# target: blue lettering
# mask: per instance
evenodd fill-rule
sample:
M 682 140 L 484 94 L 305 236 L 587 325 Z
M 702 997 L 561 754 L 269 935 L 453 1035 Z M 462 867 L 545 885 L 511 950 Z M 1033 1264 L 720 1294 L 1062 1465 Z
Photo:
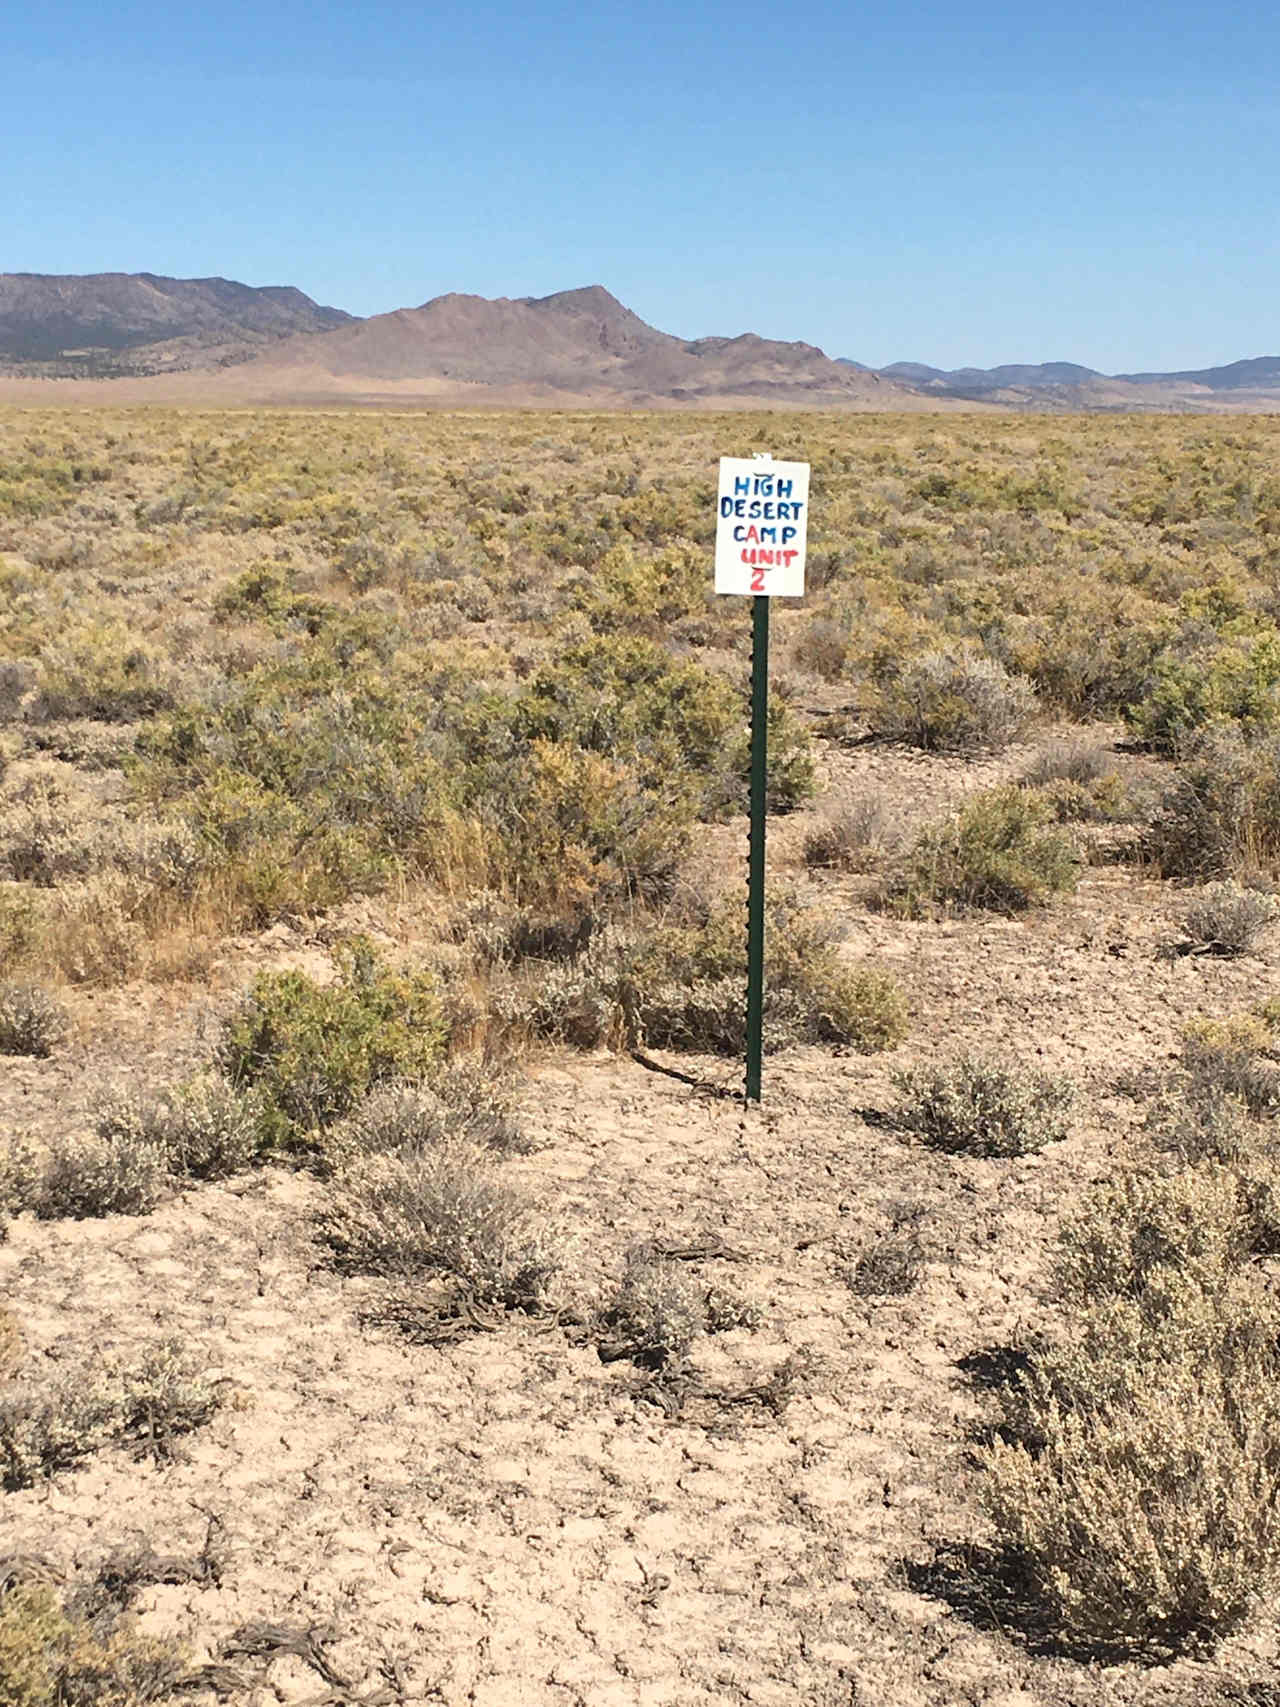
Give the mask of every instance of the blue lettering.
M 763 527 L 760 531 L 762 541 L 766 541 L 772 544 L 776 544 L 778 531 L 776 527 Z
M 735 496 L 749 494 L 751 490 L 751 480 L 749 476 L 739 476 L 734 478 L 734 492 Z
M 719 512 L 722 517 L 729 517 L 733 512 L 733 501 L 729 496 L 724 496 L 720 498 Z
M 797 531 L 795 527 L 784 527 L 781 529 L 782 543 L 784 546 L 788 544 L 796 537 Z
M 777 492 L 779 496 L 789 498 L 791 497 L 793 489 L 793 481 L 790 479 L 785 479 L 779 478 L 777 485 Z
M 733 539 L 735 543 L 742 543 L 745 538 L 747 529 L 739 525 L 734 527 L 732 534 Z

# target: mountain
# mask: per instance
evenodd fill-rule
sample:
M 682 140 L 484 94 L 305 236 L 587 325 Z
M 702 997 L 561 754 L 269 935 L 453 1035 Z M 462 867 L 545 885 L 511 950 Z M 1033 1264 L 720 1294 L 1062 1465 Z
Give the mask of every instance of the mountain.
M 452 294 L 313 336 L 292 338 L 227 376 L 239 394 L 264 401 L 378 401 L 637 406 L 779 405 L 848 408 L 919 406 L 908 390 L 834 361 L 812 344 L 767 340 L 754 334 L 684 340 L 652 327 L 598 284 L 541 297 L 499 298 Z
M 317 303 L 292 286 L 254 287 L 221 278 L 181 280 L 148 273 L 74 276 L 0 273 L 0 402 L 169 402 L 249 405 L 334 405 L 758 408 L 861 410 L 935 410 L 1280 412 L 1280 357 L 1259 357 L 1207 369 L 1111 375 L 1063 360 L 947 370 L 916 362 L 897 362 L 876 371 L 848 358 L 832 359 L 811 343 L 769 340 L 752 332 L 686 340 L 654 328 L 598 284 L 544 296 L 490 299 L 455 292 L 366 320 Z
M 1160 374 L 1128 374 L 1115 377 L 1135 384 L 1175 384 L 1187 386 L 1201 386 L 1216 392 L 1280 389 L 1280 357 L 1270 356 L 1242 360 L 1220 367 Z
M 914 362 L 895 362 L 877 372 L 924 395 L 1030 410 L 1165 411 L 1280 410 L 1280 357 L 1259 357 L 1209 369 L 1108 375 L 1076 363 L 1006 364 L 987 369 L 968 367 L 949 371 Z
M 180 280 L 152 274 L 55 275 L 0 273 L 0 371 L 68 377 L 171 372 L 244 360 L 271 343 L 294 336 L 325 332 L 352 320 L 344 311 L 320 306 L 293 286 L 253 287 L 221 278 Z

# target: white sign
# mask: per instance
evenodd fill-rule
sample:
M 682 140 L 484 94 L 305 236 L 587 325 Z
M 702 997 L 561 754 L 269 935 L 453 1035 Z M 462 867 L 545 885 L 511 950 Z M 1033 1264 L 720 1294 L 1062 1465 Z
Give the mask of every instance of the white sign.
M 810 464 L 799 462 L 776 462 L 768 455 L 749 458 L 720 458 L 715 565 L 715 592 L 727 594 L 759 594 L 796 597 L 803 596 Z

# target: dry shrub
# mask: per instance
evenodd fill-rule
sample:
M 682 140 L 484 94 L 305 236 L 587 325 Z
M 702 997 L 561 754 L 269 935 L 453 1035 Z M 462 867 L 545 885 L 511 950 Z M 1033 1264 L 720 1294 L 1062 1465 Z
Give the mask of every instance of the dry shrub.
M 435 1087 L 393 1081 L 373 1088 L 350 1115 L 326 1132 L 320 1144 L 324 1167 L 332 1173 L 353 1165 L 359 1157 L 426 1150 L 458 1139 L 502 1153 L 520 1153 L 536 1148 L 511 1113 L 501 1088 L 481 1073 L 471 1075 L 464 1070 L 445 1074 Z M 483 1094 L 486 1081 L 491 1095 Z
M 1222 1164 L 1206 1163 L 1168 1175 L 1128 1171 L 1098 1187 L 1062 1228 L 1050 1275 L 1051 1292 L 1062 1303 L 1080 1307 L 1095 1299 L 1118 1296 L 1141 1297 L 1154 1276 L 1171 1269 L 1186 1283 L 1210 1290 L 1224 1282 L 1251 1247 L 1251 1231 L 1241 1198 L 1237 1173 Z
M 755 1329 L 765 1321 L 765 1310 L 759 1300 L 721 1283 L 713 1283 L 704 1294 L 704 1319 L 706 1332 L 716 1334 L 741 1329 Z
M 133 1365 L 107 1363 L 71 1371 L 36 1383 L 11 1382 L 0 1391 L 0 1482 L 8 1490 L 29 1486 L 42 1477 L 74 1465 L 106 1446 L 120 1442 L 161 1457 L 171 1451 L 174 1439 L 207 1422 L 222 1401 L 219 1388 L 205 1379 L 190 1356 L 176 1340 L 161 1344 Z
M 123 1091 L 109 1092 L 99 1105 L 95 1122 L 98 1137 L 124 1148 L 132 1144 L 141 1153 L 159 1154 L 166 1173 L 182 1178 L 217 1179 L 247 1167 L 258 1154 L 263 1116 L 262 1100 L 251 1090 L 239 1090 L 217 1074 L 207 1073 L 153 1093 Z
M 680 1264 L 640 1252 L 629 1257 L 622 1282 L 600 1317 L 605 1346 L 610 1355 L 624 1355 L 645 1366 L 657 1370 L 683 1359 L 695 1338 L 707 1329 L 706 1293 Z
M 1274 1148 L 1274 1131 L 1270 1124 L 1255 1117 L 1240 1098 L 1213 1084 L 1189 1088 L 1185 1094 L 1160 1098 L 1149 1111 L 1144 1125 L 1155 1147 L 1184 1167 L 1210 1162 L 1236 1165 L 1256 1160 Z
M 25 1342 L 16 1318 L 6 1306 L 0 1304 L 0 1381 L 8 1380 L 20 1365 L 25 1354 Z
M 889 806 L 881 795 L 868 795 L 848 804 L 828 810 L 806 836 L 803 848 L 804 861 L 810 868 L 862 871 L 898 846 L 900 835 Z
M 1010 674 L 998 661 L 978 654 L 936 651 L 912 662 L 881 689 L 871 718 L 878 733 L 926 750 L 965 752 L 1000 751 L 1021 737 L 1039 710 L 1033 688 L 1025 677 Z
M 1069 1080 L 982 1056 L 966 1055 L 949 1064 L 904 1071 L 893 1076 L 900 1100 L 889 1117 L 897 1128 L 915 1133 L 928 1145 L 952 1153 L 1007 1158 L 1036 1151 L 1066 1136 L 1074 1090 Z
M 1180 751 L 1177 769 L 1157 802 L 1145 839 L 1145 848 L 1164 876 L 1202 881 L 1273 869 L 1280 858 L 1280 740 L 1270 738 L 1251 744 L 1237 727 L 1216 726 L 1189 740 Z
M 1057 782 L 1067 782 L 1083 787 L 1100 782 L 1114 774 L 1114 763 L 1110 751 L 1101 743 L 1080 734 L 1050 741 L 1039 750 L 1023 772 L 1021 780 L 1026 787 L 1039 788 Z
M 119 1120 L 107 1109 L 100 1129 L 92 1136 L 60 1137 L 52 1143 L 32 1193 L 31 1206 L 39 1219 L 88 1219 L 113 1214 L 146 1215 L 158 1202 L 168 1181 L 168 1158 L 163 1144 L 130 1121 Z
M 0 1699 L 9 1707 L 144 1707 L 147 1703 L 171 1698 L 186 1669 L 185 1655 L 175 1643 L 141 1636 L 129 1628 L 85 1619 L 65 1611 L 52 1587 L 44 1583 L 18 1581 L 0 1593 Z
M 1256 1117 L 1273 1116 L 1280 1107 L 1280 1067 L 1274 1058 L 1272 1030 L 1266 1021 L 1257 1014 L 1238 1014 L 1219 1019 L 1202 1019 L 1191 1022 L 1183 1033 L 1182 1062 L 1192 1096 L 1224 1094 L 1237 1098 Z
M 70 1028 L 68 1012 L 40 986 L 7 982 L 0 986 L 0 1055 L 27 1055 L 42 1058 L 48 1057 L 65 1038 Z
M 739 1053 L 744 1046 L 746 957 L 744 909 L 725 901 L 696 924 L 670 924 L 643 934 L 601 933 L 574 963 L 552 967 L 532 992 L 509 991 L 504 999 L 513 1014 L 521 1009 L 534 1033 L 580 1047 L 648 1045 L 713 1053 Z M 846 1044 L 866 1054 L 893 1047 L 907 1032 L 906 1004 L 896 980 L 871 966 L 850 966 L 840 958 L 833 922 L 776 892 L 767 905 L 764 1028 L 767 1051 L 802 1042 Z
M 340 1266 L 350 1271 L 401 1275 L 432 1272 L 457 1283 L 477 1302 L 532 1310 L 544 1304 L 566 1256 L 566 1234 L 495 1171 L 491 1153 L 460 1141 L 366 1157 L 336 1177 L 317 1221 L 318 1232 Z
M 1255 1284 L 1240 1280 L 1208 1291 L 1164 1268 L 1142 1301 L 1109 1298 L 1073 1317 L 1058 1338 L 1036 1348 L 1004 1396 L 1004 1435 L 987 1449 L 984 1499 L 1001 1539 L 1052 1616 L 1060 1639 L 1112 1649 L 1176 1648 L 1206 1643 L 1240 1625 L 1258 1595 L 1268 1593 L 1280 1572 L 1280 1383 L 1275 1351 L 1280 1323 Z
M 1252 951 L 1264 934 L 1280 915 L 1280 904 L 1273 895 L 1229 881 L 1209 884 L 1183 913 L 1183 927 L 1191 945 L 1201 952 L 1212 952 L 1227 956 L 1238 956 Z

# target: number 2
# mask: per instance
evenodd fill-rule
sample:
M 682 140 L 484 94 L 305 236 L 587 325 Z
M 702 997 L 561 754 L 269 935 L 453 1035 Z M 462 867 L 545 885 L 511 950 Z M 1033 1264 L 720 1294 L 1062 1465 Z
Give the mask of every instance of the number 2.
M 764 571 L 761 567 L 752 570 L 750 592 L 761 594 L 765 593 Z

